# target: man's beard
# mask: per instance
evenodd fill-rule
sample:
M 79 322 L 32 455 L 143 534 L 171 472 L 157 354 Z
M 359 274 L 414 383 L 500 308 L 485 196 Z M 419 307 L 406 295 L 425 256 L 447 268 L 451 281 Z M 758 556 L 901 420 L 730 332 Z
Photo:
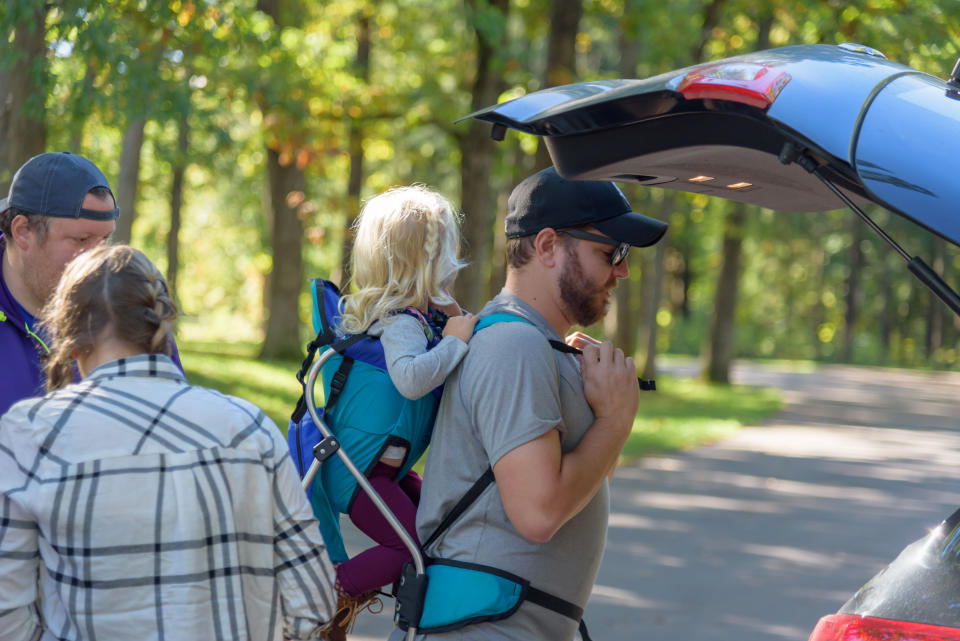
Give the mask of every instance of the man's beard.
M 598 286 L 586 279 L 578 257 L 572 249 L 565 248 L 568 259 L 565 263 L 558 280 L 561 300 L 566 312 L 572 317 L 576 324 L 585 327 L 591 325 L 603 318 L 607 310 L 607 302 L 604 295 L 615 285 L 616 281 L 614 277 L 602 286 Z

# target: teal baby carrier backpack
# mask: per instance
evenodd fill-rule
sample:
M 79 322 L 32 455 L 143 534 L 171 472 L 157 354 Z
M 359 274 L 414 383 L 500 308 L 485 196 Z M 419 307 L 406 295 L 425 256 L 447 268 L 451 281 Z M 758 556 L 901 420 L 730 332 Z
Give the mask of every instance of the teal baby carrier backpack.
M 405 398 L 397 391 L 388 374 L 382 347 L 378 338 L 366 334 L 344 335 L 337 332 L 341 314 L 339 288 L 329 281 L 314 278 L 311 282 L 313 326 L 318 336 L 307 345 L 308 353 L 297 376 L 302 383 L 316 355 L 330 349 L 337 352 L 320 367 L 324 394 L 324 407 L 317 409 L 318 414 L 338 438 L 341 446 L 356 466 L 368 476 L 388 446 L 397 445 L 407 449 L 406 457 L 398 470 L 398 479 L 406 475 L 428 446 L 438 404 L 439 390 L 413 401 Z M 348 512 L 360 489 L 357 481 L 338 457 L 331 457 L 324 462 L 307 492 L 331 559 L 335 564 L 348 559 L 339 526 L 339 514 Z M 288 446 L 302 478 L 313 460 L 313 447 L 323 438 L 306 409 L 305 400 L 301 397 L 291 418 L 288 433 Z

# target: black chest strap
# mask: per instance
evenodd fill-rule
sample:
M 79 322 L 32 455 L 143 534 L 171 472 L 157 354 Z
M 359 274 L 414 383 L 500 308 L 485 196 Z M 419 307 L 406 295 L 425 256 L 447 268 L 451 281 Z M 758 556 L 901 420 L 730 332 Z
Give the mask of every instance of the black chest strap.
M 495 478 L 492 467 L 488 466 L 486 470 L 473 484 L 470 488 L 444 517 L 440 523 L 422 545 L 421 549 L 426 550 L 443 533 L 476 501 L 486 488 L 495 482 Z M 583 609 L 571 602 L 529 585 L 527 589 L 525 600 L 577 621 L 582 641 L 592 641 L 583 618 Z

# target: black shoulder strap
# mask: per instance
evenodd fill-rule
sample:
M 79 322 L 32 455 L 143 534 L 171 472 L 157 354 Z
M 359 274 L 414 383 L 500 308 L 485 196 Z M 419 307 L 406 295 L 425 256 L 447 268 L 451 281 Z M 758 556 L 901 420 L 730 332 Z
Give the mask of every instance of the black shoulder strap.
M 563 615 L 575 621 L 582 622 L 583 609 L 576 605 L 570 602 L 538 589 L 530 585 L 527 590 L 526 600 Z M 584 641 L 589 641 L 585 636 Z
M 573 354 L 581 354 L 582 351 L 561 341 L 550 339 L 549 342 L 553 349 L 562 353 Z M 640 391 L 656 391 L 656 382 L 652 379 L 648 380 L 637 378 Z
M 305 378 L 313 363 L 316 354 L 320 347 L 329 346 L 340 354 L 349 347 L 365 338 L 369 338 L 369 334 L 363 333 L 351 335 L 344 340 L 335 343 L 336 334 L 330 326 L 323 304 L 318 304 L 318 310 L 320 315 L 322 328 L 314 340 L 307 344 L 307 354 L 296 376 L 302 387 L 306 385 Z M 353 362 L 352 358 L 345 356 L 337 373 L 334 378 L 339 379 L 339 388 L 334 392 L 338 397 Z M 299 423 L 306 412 L 306 406 L 303 393 L 301 395 L 291 416 L 294 423 Z M 336 399 L 332 389 L 331 398 L 326 400 L 326 406 L 330 406 Z
M 425 550 L 444 532 L 450 527 L 453 523 L 480 495 L 495 479 L 492 467 L 488 466 L 485 472 L 474 483 L 471 487 L 457 503 L 444 517 L 441 522 L 430 536 L 426 540 L 420 548 Z

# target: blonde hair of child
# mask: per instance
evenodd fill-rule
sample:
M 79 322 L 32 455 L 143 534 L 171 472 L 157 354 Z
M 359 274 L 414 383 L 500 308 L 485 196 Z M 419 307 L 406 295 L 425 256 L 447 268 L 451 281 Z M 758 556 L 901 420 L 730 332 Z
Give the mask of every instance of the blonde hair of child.
M 459 214 L 447 198 L 421 185 L 394 188 L 369 200 L 363 208 L 354 225 L 354 240 L 351 258 L 351 269 L 354 292 L 343 296 L 341 327 L 347 333 L 353 334 L 365 331 L 376 321 L 383 320 L 395 311 L 409 307 L 423 308 L 430 301 L 442 305 L 453 302 L 447 291 L 459 270 L 466 264 L 459 259 L 460 241 Z
M 173 339 L 172 322 L 177 314 L 177 307 L 170 298 L 165 280 L 150 260 L 141 252 L 125 245 L 112 245 L 95 248 L 79 256 L 69 263 L 52 297 L 41 312 L 41 325 L 54 345 L 45 363 L 48 391 L 58 389 L 72 382 L 74 355 L 90 352 L 107 329 L 115 336 L 147 353 L 162 353 L 170 356 Z

